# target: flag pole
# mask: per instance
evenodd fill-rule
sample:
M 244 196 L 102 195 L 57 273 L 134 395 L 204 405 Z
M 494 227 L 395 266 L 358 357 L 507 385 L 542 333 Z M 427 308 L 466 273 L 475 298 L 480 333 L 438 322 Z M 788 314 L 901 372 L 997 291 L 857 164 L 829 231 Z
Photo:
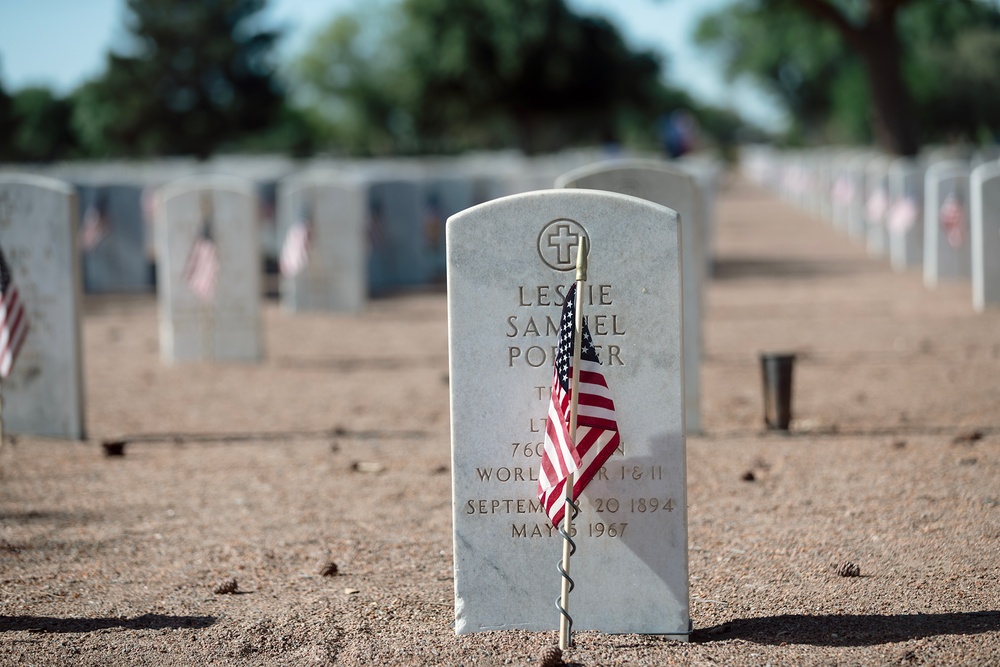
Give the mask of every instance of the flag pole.
M 5 448 L 5 432 L 3 416 L 3 382 L 0 378 L 0 452 Z
M 214 361 L 214 298 L 211 302 L 201 299 L 201 307 L 202 361 Z M 212 193 L 203 189 L 200 193 L 200 209 L 201 227 L 198 234 L 204 233 L 214 215 L 214 204 L 212 200 Z
M 563 575 L 560 603 L 560 650 L 567 650 L 572 644 L 572 620 L 569 614 L 569 595 L 574 585 L 569 576 L 571 555 L 575 550 L 575 545 L 570 538 L 573 528 L 573 521 L 578 507 L 574 500 L 574 474 L 570 472 L 565 481 L 565 504 L 563 526 L 560 532 L 564 537 L 562 561 L 560 571 Z M 578 249 L 576 268 L 576 300 L 574 318 L 570 416 L 569 438 L 575 443 L 576 439 L 578 404 L 578 389 L 580 370 L 583 312 L 583 284 L 587 278 L 587 238 L 581 234 Z

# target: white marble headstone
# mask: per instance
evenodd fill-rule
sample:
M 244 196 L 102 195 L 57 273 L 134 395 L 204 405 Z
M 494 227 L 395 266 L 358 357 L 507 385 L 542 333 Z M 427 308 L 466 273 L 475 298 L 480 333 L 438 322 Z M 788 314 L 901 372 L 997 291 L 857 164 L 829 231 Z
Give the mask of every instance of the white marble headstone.
M 80 189 L 81 244 L 84 288 L 85 292 L 95 293 L 151 291 L 153 286 L 150 259 L 147 253 L 146 227 L 143 215 L 143 189 L 139 184 L 84 187 Z M 90 227 L 94 225 L 103 227 L 96 236 Z
M 84 392 L 80 330 L 81 306 L 80 264 L 76 237 L 77 197 L 69 184 L 50 178 L 22 175 L 0 175 L 0 243 L 29 320 L 29 331 L 11 373 L 3 382 L 3 416 L 6 429 L 10 432 L 77 439 L 85 438 Z
M 684 355 L 685 425 L 687 433 L 698 433 L 702 430 L 700 404 L 700 375 L 702 342 L 701 321 L 703 294 L 704 250 L 702 243 L 704 202 L 699 188 L 692 174 L 664 162 L 652 160 L 615 160 L 581 167 L 559 177 L 556 182 L 557 187 L 583 188 L 616 192 L 642 198 L 670 208 L 680 215 L 682 230 Z
M 971 254 L 969 216 L 969 164 L 962 159 L 935 163 L 929 166 L 925 176 L 924 205 L 924 282 L 927 287 L 933 287 L 943 279 L 971 279 Z
M 903 271 L 909 268 L 920 266 L 923 255 L 924 218 L 923 213 L 924 197 L 923 190 L 925 169 L 913 160 L 908 158 L 898 158 L 891 163 L 889 170 L 889 208 L 885 217 L 885 226 L 888 234 L 890 262 L 893 269 L 897 271 Z
M 293 275 L 281 275 L 280 289 L 282 306 L 290 312 L 313 311 L 356 312 L 364 309 L 368 296 L 368 259 L 367 216 L 365 194 L 357 181 L 345 172 L 317 171 L 295 175 L 284 179 L 278 186 L 278 251 L 279 257 L 286 243 L 295 244 L 296 225 L 308 224 L 307 261 Z
M 889 160 L 881 156 L 871 158 L 865 169 L 865 194 L 864 207 L 865 229 L 865 241 L 867 252 L 870 257 L 879 257 L 885 254 L 888 247 L 888 243 L 885 220 L 890 204 L 888 172 Z
M 257 361 L 263 356 L 260 320 L 261 274 L 262 268 L 255 192 L 251 183 L 237 177 L 210 175 L 185 178 L 166 185 L 160 190 L 155 222 L 157 260 L 157 281 L 161 356 L 167 363 L 205 360 L 232 361 Z M 195 242 L 207 221 L 215 242 L 219 264 L 214 297 L 209 300 L 201 299 L 185 278 L 185 270 Z
M 993 162 L 981 165 L 972 172 L 971 180 L 972 252 L 973 298 L 976 311 L 982 312 L 987 307 L 1000 307 L 1000 163 Z
M 369 265 L 369 283 L 372 294 L 381 294 L 401 288 L 423 284 L 425 236 L 423 227 L 424 213 L 423 189 L 419 180 L 414 178 L 384 177 L 374 176 L 367 182 L 366 189 L 368 200 L 368 232 L 371 250 Z
M 685 441 L 683 418 L 680 247 L 677 213 L 652 202 L 615 193 L 570 189 L 540 191 L 501 198 L 454 215 L 447 222 L 450 373 L 456 606 L 456 633 L 507 629 L 550 630 L 558 628 L 559 616 L 554 604 L 562 584 L 556 569 L 563 543 L 537 501 L 538 469 L 552 378 L 552 357 L 565 289 L 573 282 L 576 244 L 582 234 L 590 240 L 589 279 L 584 290 L 584 309 L 616 407 L 622 445 L 581 496 L 582 511 L 576 521 L 578 550 L 570 565 L 576 587 L 569 600 L 575 630 L 685 636 L 689 629 L 687 561 Z

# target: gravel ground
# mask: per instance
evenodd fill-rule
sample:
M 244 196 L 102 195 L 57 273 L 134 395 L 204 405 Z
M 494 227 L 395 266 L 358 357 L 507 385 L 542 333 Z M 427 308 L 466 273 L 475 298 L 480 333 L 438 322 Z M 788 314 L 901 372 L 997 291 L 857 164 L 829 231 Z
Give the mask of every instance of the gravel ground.
M 0 665 L 398 665 L 537 665 L 557 633 L 499 632 L 454 636 L 445 294 L 422 293 L 376 300 L 362 316 L 288 316 L 270 301 L 263 311 L 268 359 L 258 365 L 164 366 L 158 359 L 155 302 L 151 296 L 88 298 L 84 327 L 89 439 L 80 443 L 20 436 L 0 454 Z M 989 665 L 1000 660 L 1000 312 L 974 315 L 968 283 L 926 291 L 917 273 L 895 274 L 819 222 L 736 180 L 721 193 L 716 277 L 707 288 L 703 405 L 706 434 L 688 439 L 689 517 L 693 642 L 681 644 L 649 636 L 578 633 L 565 661 L 577 665 Z M 786 435 L 763 432 L 759 351 L 797 351 L 794 429 Z M 126 441 L 124 457 L 104 457 L 102 441 Z M 838 576 L 844 562 L 857 563 L 860 577 Z

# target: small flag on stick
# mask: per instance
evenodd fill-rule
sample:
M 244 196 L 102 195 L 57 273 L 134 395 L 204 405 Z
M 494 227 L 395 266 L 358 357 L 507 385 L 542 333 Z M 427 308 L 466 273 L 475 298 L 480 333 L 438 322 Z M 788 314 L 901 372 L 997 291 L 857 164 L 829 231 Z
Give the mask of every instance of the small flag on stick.
M 569 474 L 575 474 L 574 497 L 578 497 L 620 444 L 615 408 L 586 321 L 582 325 L 579 383 L 576 388 L 571 387 L 573 372 L 572 356 L 574 339 L 574 316 L 577 290 L 575 282 L 570 288 L 563 309 L 554 363 L 552 387 L 545 434 L 544 450 L 539 477 L 538 496 L 554 525 L 558 526 L 564 515 L 565 480 Z M 577 430 L 575 439 L 570 435 L 570 405 L 575 391 L 578 399 Z
M 907 195 L 897 199 L 890 208 L 887 214 L 887 225 L 891 232 L 898 234 L 902 234 L 906 232 L 914 226 L 919 218 L 920 213 L 920 209 L 913 197 Z
M 308 211 L 303 207 L 300 217 L 290 226 L 286 233 L 279 260 L 279 268 L 282 275 L 289 277 L 294 277 L 303 271 L 308 264 L 309 254 L 312 238 L 312 223 Z
M 106 210 L 106 203 L 102 200 L 96 198 L 87 207 L 84 214 L 83 222 L 80 228 L 80 244 L 85 253 L 91 252 L 110 234 L 111 228 Z
M 201 300 L 206 303 L 213 301 L 220 267 L 216 245 L 212 237 L 209 223 L 206 219 L 197 238 L 193 243 L 187 259 L 183 275 L 186 283 L 190 290 Z
M 953 191 L 947 195 L 939 211 L 939 221 L 949 243 L 953 248 L 957 248 L 961 246 L 964 240 L 964 227 L 966 215 L 965 209 L 958 197 Z
M 1 248 L 0 250 L 0 378 L 7 378 L 12 370 L 14 363 L 28 333 L 29 325 L 27 316 L 17 288 L 13 281 L 12 274 Z

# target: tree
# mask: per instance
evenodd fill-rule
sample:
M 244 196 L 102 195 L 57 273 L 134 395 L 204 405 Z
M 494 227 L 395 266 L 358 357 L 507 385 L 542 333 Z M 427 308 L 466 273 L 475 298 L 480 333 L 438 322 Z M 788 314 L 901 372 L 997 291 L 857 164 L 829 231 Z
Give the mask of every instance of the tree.
M 617 140 L 637 121 L 651 128 L 663 95 L 659 60 L 652 52 L 630 50 L 616 29 L 604 19 L 575 15 L 562 0 L 399 0 L 391 11 L 383 10 L 381 20 L 358 15 L 339 17 L 320 33 L 294 68 L 307 99 L 341 127 L 341 134 L 363 142 L 371 152 L 450 152 L 473 147 L 519 146 L 528 153 L 550 150 L 572 143 Z
M 10 159 L 26 161 L 50 161 L 71 156 L 76 146 L 76 139 L 70 124 L 72 109 L 71 103 L 67 99 L 60 98 L 44 87 L 29 87 L 17 91 L 11 98 L 11 112 L 12 127 L 10 147 Z
M 277 87 L 271 53 L 279 33 L 258 27 L 258 14 L 266 6 L 266 0 L 127 0 L 133 44 L 130 55 L 110 53 L 104 75 L 85 85 L 75 95 L 74 123 L 86 148 L 96 155 L 124 155 L 189 154 L 204 158 L 218 148 L 251 132 L 266 128 L 277 119 L 282 107 L 282 93 Z
M 848 134 L 857 135 L 863 118 L 857 112 L 857 99 L 867 100 L 867 125 L 876 142 L 887 152 L 904 155 L 916 154 L 922 138 L 934 137 L 940 130 L 924 111 L 952 92 L 950 81 L 941 78 L 955 62 L 953 47 L 963 42 L 967 30 L 997 25 L 998 13 L 995 4 L 974 0 L 939 1 L 927 0 L 743 0 L 726 13 L 707 18 L 699 28 L 699 40 L 726 50 L 731 74 L 751 74 L 766 82 L 800 118 L 807 133 L 814 132 L 833 118 Z M 990 47 L 982 39 L 976 52 L 988 56 Z M 942 58 L 941 43 L 953 52 Z M 976 81 L 989 81 L 980 74 Z

